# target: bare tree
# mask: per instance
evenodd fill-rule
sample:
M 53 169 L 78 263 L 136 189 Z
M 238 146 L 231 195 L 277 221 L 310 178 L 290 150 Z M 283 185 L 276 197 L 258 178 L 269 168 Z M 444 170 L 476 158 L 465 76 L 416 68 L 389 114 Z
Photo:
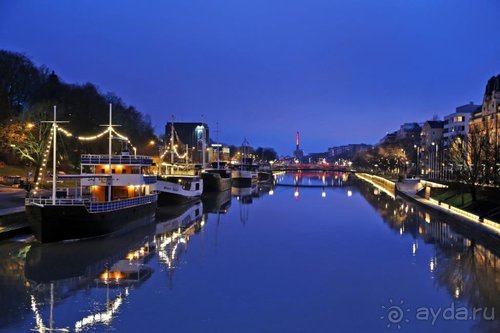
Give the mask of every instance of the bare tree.
M 491 149 L 492 147 L 488 127 L 481 127 L 472 123 L 467 137 L 456 137 L 451 144 L 449 155 L 449 161 L 453 166 L 454 172 L 458 180 L 463 182 L 468 185 L 471 196 L 473 201 L 477 200 L 477 188 L 482 185 L 487 184 L 490 178 L 489 169 L 492 158 Z

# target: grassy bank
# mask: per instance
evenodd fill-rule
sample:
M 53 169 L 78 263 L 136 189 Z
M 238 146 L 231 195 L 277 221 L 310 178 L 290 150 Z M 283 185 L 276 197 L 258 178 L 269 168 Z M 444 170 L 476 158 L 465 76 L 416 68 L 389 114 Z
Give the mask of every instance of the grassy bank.
M 483 217 L 486 217 L 495 221 L 500 221 L 500 189 L 496 188 L 478 188 L 476 201 L 473 201 L 470 193 L 468 187 L 462 184 L 450 184 L 450 188 L 443 189 L 433 188 L 431 194 L 432 198 L 450 205 L 470 212 Z

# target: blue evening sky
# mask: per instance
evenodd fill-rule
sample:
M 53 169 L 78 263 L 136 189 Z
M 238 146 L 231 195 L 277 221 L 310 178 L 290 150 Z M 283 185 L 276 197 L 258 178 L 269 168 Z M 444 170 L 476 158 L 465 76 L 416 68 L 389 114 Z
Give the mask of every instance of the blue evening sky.
M 68 83 L 94 82 L 102 91 L 112 91 L 151 117 L 158 133 L 163 131 L 165 123 L 173 113 L 178 121 L 201 121 L 201 114 L 213 129 L 218 121 L 223 142 L 238 144 L 246 137 L 253 146 L 273 146 L 282 154 L 292 154 L 295 131 L 300 130 L 302 148 L 307 152 L 325 151 L 329 146 L 358 142 L 375 143 L 388 131 L 396 130 L 402 122 L 427 120 L 435 114 L 442 116 L 470 100 L 480 104 L 487 78 L 500 73 L 500 0 L 218 0 L 96 1 L 0 1 L 0 48 L 23 52 L 39 65 L 46 64 Z

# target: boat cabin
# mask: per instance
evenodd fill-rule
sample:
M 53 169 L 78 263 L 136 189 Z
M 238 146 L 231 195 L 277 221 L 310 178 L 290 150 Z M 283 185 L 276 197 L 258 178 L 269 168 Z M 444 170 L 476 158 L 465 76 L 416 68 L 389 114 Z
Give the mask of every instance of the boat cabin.
M 156 178 L 151 169 L 153 162 L 151 157 L 125 154 L 117 155 L 112 155 L 110 160 L 109 155 L 92 155 L 86 154 L 81 156 L 81 183 L 82 187 L 86 187 L 94 201 L 101 202 L 120 200 L 144 196 L 152 194 L 155 189 Z

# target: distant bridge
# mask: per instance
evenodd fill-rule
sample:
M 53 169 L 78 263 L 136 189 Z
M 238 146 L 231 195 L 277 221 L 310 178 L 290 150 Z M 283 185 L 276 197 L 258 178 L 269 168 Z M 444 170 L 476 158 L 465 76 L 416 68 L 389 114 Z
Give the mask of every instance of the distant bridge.
M 335 165 L 333 166 L 329 165 L 307 164 L 292 164 L 285 166 L 277 166 L 273 167 L 273 171 L 314 171 L 337 172 L 355 172 L 354 170 L 346 166 L 341 166 Z

